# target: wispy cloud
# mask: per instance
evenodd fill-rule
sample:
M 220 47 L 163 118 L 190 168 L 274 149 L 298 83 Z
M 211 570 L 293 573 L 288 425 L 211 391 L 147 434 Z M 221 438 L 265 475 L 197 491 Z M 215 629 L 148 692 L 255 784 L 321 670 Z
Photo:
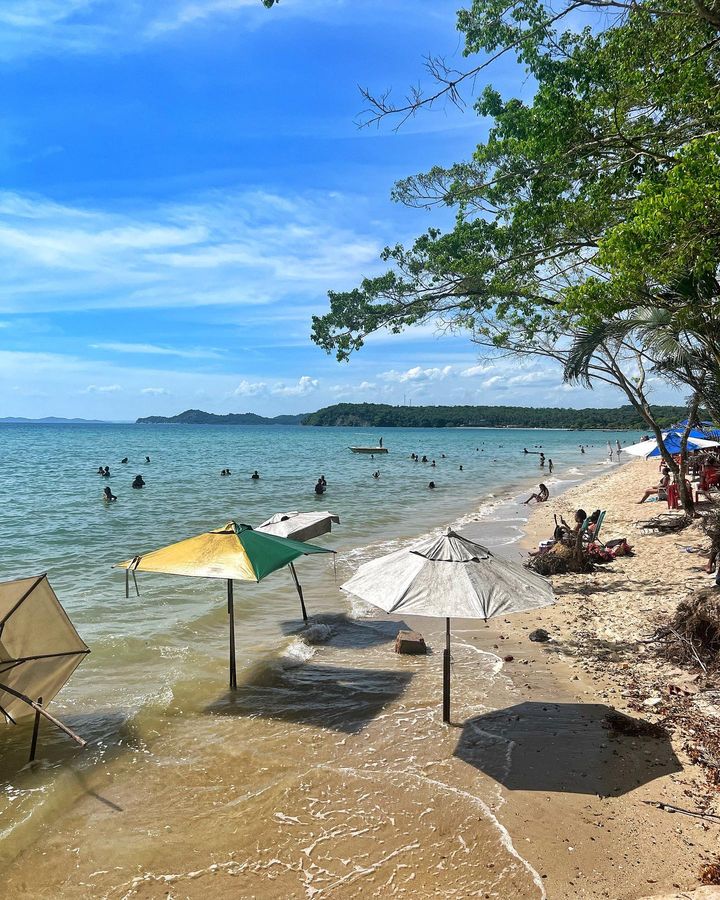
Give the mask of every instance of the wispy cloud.
M 89 345 L 94 349 L 99 349 L 122 354 L 134 354 L 170 356 L 192 359 L 220 359 L 223 355 L 217 350 L 206 348 L 176 348 L 146 343 L 105 342 Z
M 184 203 L 165 204 L 128 213 L 64 205 L 42 198 L 0 192 L 0 263 L 4 271 L 0 292 L 0 312 L 30 312 L 81 309 L 215 305 L 258 306 L 301 297 L 321 298 L 329 285 L 349 284 L 379 264 L 380 241 L 374 236 L 359 234 L 346 224 L 353 200 L 336 193 L 285 196 L 257 190 L 203 194 Z

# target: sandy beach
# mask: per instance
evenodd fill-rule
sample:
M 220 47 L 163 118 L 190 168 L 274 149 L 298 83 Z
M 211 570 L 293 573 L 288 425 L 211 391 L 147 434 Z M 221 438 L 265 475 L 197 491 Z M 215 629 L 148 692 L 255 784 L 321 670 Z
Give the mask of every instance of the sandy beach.
M 7 896 L 42 898 L 247 898 L 461 897 L 636 898 L 677 894 L 699 886 L 703 868 L 717 862 L 720 824 L 666 811 L 656 804 L 720 814 L 719 794 L 697 759 L 693 728 L 702 701 L 706 720 L 713 722 L 712 693 L 689 697 L 667 694 L 676 667 L 658 658 L 652 644 L 640 643 L 692 588 L 710 581 L 699 569 L 705 560 L 682 549 L 705 544 L 695 525 L 676 536 L 643 535 L 634 524 L 661 511 L 658 503 L 637 506 L 636 498 L 655 475 L 656 465 L 635 461 L 575 487 L 531 511 L 524 551 L 551 532 L 553 512 L 569 518 L 576 507 L 607 509 L 605 538 L 626 536 L 637 552 L 588 574 L 555 577 L 556 606 L 484 624 L 473 621 L 453 622 L 453 724 L 441 726 L 439 704 L 441 625 L 430 620 L 403 620 L 423 632 L 433 652 L 427 657 L 397 657 L 391 648 L 400 623 L 381 618 L 351 621 L 342 616 L 320 615 L 331 637 L 316 657 L 270 659 L 245 672 L 237 695 L 224 694 L 192 715 L 168 705 L 161 736 L 137 722 L 126 738 L 127 750 L 84 773 L 66 772 L 74 801 L 2 868 Z M 617 733 L 606 719 L 615 710 L 669 727 L 669 738 Z M 545 645 L 528 641 L 528 632 L 545 627 L 553 639 Z M 328 603 L 338 588 L 328 579 Z
M 573 489 L 533 509 L 523 544 L 527 551 L 552 535 L 553 513 L 570 521 L 575 508 L 608 510 L 603 538 L 626 537 L 635 550 L 635 556 L 619 558 L 591 574 L 558 576 L 553 579 L 558 604 L 533 617 L 533 625 L 544 627 L 554 639 L 537 651 L 523 639 L 526 626 L 515 619 L 507 626 L 512 650 L 532 659 L 532 665 L 561 682 L 577 703 L 605 705 L 635 717 L 666 724 L 671 732 L 671 750 L 680 765 L 678 771 L 662 775 L 616 796 L 580 796 L 570 793 L 512 795 L 503 819 L 514 834 L 513 818 L 530 836 L 525 849 L 530 861 L 546 863 L 548 897 L 598 897 L 633 898 L 697 888 L 703 867 L 719 862 L 720 825 L 661 810 L 651 804 L 661 803 L 719 815 L 720 809 L 716 770 L 694 764 L 700 743 L 694 729 L 701 718 L 716 735 L 720 734 L 720 693 L 709 691 L 697 697 L 668 694 L 668 685 L 682 677 L 676 666 L 661 657 L 652 644 L 643 643 L 691 591 L 713 582 L 701 569 L 708 560 L 684 549 L 710 546 L 697 524 L 673 536 L 640 531 L 636 525 L 667 509 L 665 503 L 636 504 L 646 487 L 657 482 L 657 462 L 634 461 Z M 630 740 L 631 754 L 651 770 L 640 777 L 652 776 L 652 767 L 658 765 L 660 741 Z

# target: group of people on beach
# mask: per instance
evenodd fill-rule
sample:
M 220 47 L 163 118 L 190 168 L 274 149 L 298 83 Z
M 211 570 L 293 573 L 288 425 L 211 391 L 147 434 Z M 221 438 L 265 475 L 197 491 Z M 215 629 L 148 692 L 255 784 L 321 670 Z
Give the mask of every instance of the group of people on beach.
M 694 495 L 695 504 L 699 502 L 701 494 L 708 500 L 712 499 L 710 492 L 711 488 L 720 486 L 720 461 L 716 453 L 711 450 L 698 450 L 693 451 L 688 457 L 687 468 L 687 475 L 697 480 Z M 660 475 L 658 483 L 646 488 L 638 504 L 644 503 L 651 498 L 661 501 L 668 500 L 669 491 L 672 485 L 678 483 L 679 476 L 671 473 L 663 459 L 659 465 Z M 686 480 L 687 492 L 692 492 L 692 483 Z

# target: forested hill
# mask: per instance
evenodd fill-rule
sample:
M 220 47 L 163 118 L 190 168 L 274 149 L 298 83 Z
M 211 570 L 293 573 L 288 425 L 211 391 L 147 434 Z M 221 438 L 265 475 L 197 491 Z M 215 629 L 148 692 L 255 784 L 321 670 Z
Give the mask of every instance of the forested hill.
M 533 408 L 505 406 L 394 406 L 383 404 L 359 404 L 343 403 L 330 406 L 304 417 L 302 425 L 378 427 L 457 427 L 466 426 L 592 429 L 618 429 L 647 430 L 647 425 L 631 405 L 609 409 L 596 408 L 580 409 L 550 408 Z M 665 406 L 654 406 L 653 413 L 660 425 L 671 425 L 686 417 L 685 407 Z
M 135 424 L 189 424 L 193 425 L 212 424 L 237 425 L 279 425 L 300 424 L 302 420 L 306 418 L 306 414 L 296 415 L 281 415 L 270 418 L 252 413 L 218 415 L 200 410 L 190 409 L 172 417 L 152 416 L 137 419 Z

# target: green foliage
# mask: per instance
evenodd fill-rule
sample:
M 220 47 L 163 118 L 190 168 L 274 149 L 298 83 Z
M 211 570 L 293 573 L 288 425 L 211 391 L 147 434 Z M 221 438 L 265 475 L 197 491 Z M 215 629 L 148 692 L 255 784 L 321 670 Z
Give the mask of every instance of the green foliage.
M 384 404 L 354 403 L 341 403 L 324 408 L 303 418 L 303 425 L 371 427 L 376 428 L 401 427 L 488 427 L 641 430 L 646 428 L 645 422 L 631 406 L 609 409 L 591 409 L 535 408 L 504 406 L 394 406 Z M 660 424 L 668 426 L 680 420 L 685 414 L 685 407 L 659 406 L 652 409 Z
M 330 292 L 330 311 L 313 319 L 313 341 L 343 360 L 361 347 L 367 335 L 383 327 L 395 332 L 430 321 L 466 331 L 479 343 L 518 352 L 544 353 L 564 362 L 563 352 L 576 339 L 611 328 L 591 350 L 586 375 L 618 385 L 640 404 L 645 401 L 620 370 L 629 359 L 708 397 L 715 389 L 720 361 L 720 137 L 720 11 L 715 0 L 642 0 L 636 3 L 613 3 L 605 29 L 561 30 L 563 16 L 584 5 L 575 2 L 557 12 L 538 0 L 475 0 L 458 16 L 467 54 L 513 52 L 537 85 L 532 102 L 505 97 L 488 85 L 474 104 L 477 114 L 490 120 L 489 136 L 466 161 L 409 178 L 396 185 L 394 199 L 415 207 L 449 206 L 457 211 L 455 228 L 445 234 L 430 229 L 409 247 L 388 247 L 382 257 L 391 268 L 348 292 Z M 649 309 L 663 310 L 674 322 L 653 333 L 646 317 L 636 328 L 626 325 Z M 685 354 L 663 352 L 674 342 Z

